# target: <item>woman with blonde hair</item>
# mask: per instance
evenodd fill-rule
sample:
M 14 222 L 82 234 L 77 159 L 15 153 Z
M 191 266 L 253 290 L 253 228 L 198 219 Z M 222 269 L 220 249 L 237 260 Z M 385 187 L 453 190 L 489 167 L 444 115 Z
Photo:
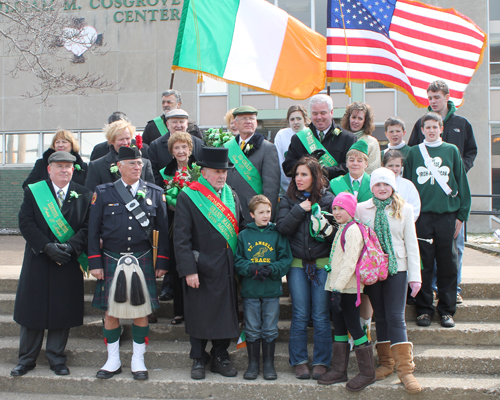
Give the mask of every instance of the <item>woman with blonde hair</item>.
M 87 164 L 82 159 L 79 153 L 80 147 L 78 142 L 72 132 L 60 129 L 54 135 L 50 147 L 44 153 L 42 158 L 38 159 L 29 175 L 22 185 L 23 189 L 29 184 L 35 183 L 49 178 L 47 169 L 48 165 L 48 158 L 57 151 L 65 151 L 71 153 L 77 159 L 74 165 L 74 169 L 72 181 L 84 186 L 87 172 Z
M 236 109 L 234 108 L 232 109 L 231 109 L 225 114 L 224 118 L 228 132 L 233 132 L 231 133 L 235 136 L 239 134 L 239 132 L 234 123 L 235 119 L 233 115 L 233 111 Z
M 341 127 L 350 131 L 355 134 L 358 140 L 365 140 L 368 144 L 368 167 L 365 172 L 370 175 L 373 171 L 381 166 L 380 153 L 380 147 L 377 139 L 371 136 L 375 129 L 373 112 L 371 108 L 368 104 L 362 102 L 356 101 L 346 107 L 346 110 L 341 122 Z

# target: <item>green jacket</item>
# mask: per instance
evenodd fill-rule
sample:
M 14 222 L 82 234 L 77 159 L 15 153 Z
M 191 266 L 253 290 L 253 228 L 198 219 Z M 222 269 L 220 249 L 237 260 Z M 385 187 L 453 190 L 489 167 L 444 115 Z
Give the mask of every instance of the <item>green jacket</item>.
M 238 235 L 238 245 L 235 260 L 235 268 L 237 273 L 240 277 L 242 286 L 241 295 L 244 298 L 261 298 L 280 297 L 282 294 L 282 282 L 281 278 L 288 273 L 292 260 L 292 255 L 288 239 L 277 231 L 275 223 L 271 223 L 261 231 L 255 223 L 251 223 Z M 250 271 L 251 264 L 262 265 L 267 264 L 271 267 L 272 271 L 271 275 L 263 282 L 257 280 L 253 280 Z
M 347 192 L 354 195 L 354 194 L 349 173 L 345 175 L 335 178 L 330 181 L 330 191 L 336 196 L 342 192 Z M 364 173 L 361 185 L 358 194 L 357 199 L 358 203 L 368 200 L 372 198 L 372 193 L 370 189 L 370 175 Z

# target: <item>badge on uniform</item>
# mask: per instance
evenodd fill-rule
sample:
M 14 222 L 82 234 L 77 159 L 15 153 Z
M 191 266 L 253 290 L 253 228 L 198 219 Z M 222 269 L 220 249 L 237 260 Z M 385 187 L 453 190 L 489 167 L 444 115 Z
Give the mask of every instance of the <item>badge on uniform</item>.
M 95 192 L 94 191 L 91 203 L 92 205 L 95 204 L 97 197 L 97 193 Z
M 146 204 L 150 206 L 152 205 L 152 200 L 149 198 L 146 199 Z

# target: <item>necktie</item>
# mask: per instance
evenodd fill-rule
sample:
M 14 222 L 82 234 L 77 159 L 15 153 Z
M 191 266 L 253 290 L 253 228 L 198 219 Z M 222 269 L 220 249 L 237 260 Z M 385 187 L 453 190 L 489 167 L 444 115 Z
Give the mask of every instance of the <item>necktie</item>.
M 61 188 L 57 193 L 57 200 L 60 208 L 62 208 L 63 203 L 64 199 L 64 192 Z
M 322 131 L 319 132 L 320 141 L 322 142 L 324 138 L 324 132 Z
M 243 151 L 246 144 L 247 143 L 243 140 L 242 139 L 240 146 L 241 150 Z
M 354 192 L 358 192 L 359 194 L 360 185 L 359 181 L 355 180 L 352 183 L 353 190 Z
M 132 191 L 132 187 L 131 185 L 127 185 L 126 188 L 130 193 L 133 198 L 134 196 L 134 195 Z

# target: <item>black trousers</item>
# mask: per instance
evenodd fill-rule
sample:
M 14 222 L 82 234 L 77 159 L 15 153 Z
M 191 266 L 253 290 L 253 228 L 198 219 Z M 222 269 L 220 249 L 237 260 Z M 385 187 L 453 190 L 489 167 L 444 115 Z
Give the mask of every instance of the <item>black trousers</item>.
M 38 356 L 40 352 L 44 336 L 45 330 L 37 330 L 31 329 L 21 326 L 20 334 L 19 359 L 18 363 L 29 366 L 35 365 Z M 66 363 L 67 358 L 64 353 L 69 335 L 69 329 L 52 329 L 47 331 L 46 350 L 46 355 L 50 366 L 53 366 Z
M 360 313 L 359 308 L 355 305 L 357 297 L 357 294 L 349 294 L 341 293 L 341 311 L 340 313 L 331 308 L 335 336 L 345 336 L 349 332 L 354 340 L 362 338 L 365 334 L 360 324 Z
M 456 213 L 447 213 L 443 214 L 429 213 L 421 213 L 416 223 L 416 229 L 418 238 L 429 239 L 434 239 L 432 244 L 425 241 L 419 240 L 419 246 L 422 264 L 423 268 L 421 272 L 422 280 L 422 286 L 420 291 L 416 297 L 416 305 L 417 315 L 428 314 L 432 316 L 434 313 L 433 301 L 432 280 L 434 264 L 434 260 L 436 260 L 437 272 L 438 299 L 437 310 L 440 315 L 454 315 L 456 310 L 456 303 L 458 264 L 458 257 L 457 242 L 453 237 L 455 229 L 456 217 Z
M 210 359 L 210 355 L 213 357 L 229 358 L 229 355 L 227 350 L 230 344 L 230 339 L 212 339 L 212 348 L 209 355 L 205 349 L 209 339 L 201 339 L 190 336 L 191 349 L 190 354 L 190 359 L 204 359 L 207 363 Z

